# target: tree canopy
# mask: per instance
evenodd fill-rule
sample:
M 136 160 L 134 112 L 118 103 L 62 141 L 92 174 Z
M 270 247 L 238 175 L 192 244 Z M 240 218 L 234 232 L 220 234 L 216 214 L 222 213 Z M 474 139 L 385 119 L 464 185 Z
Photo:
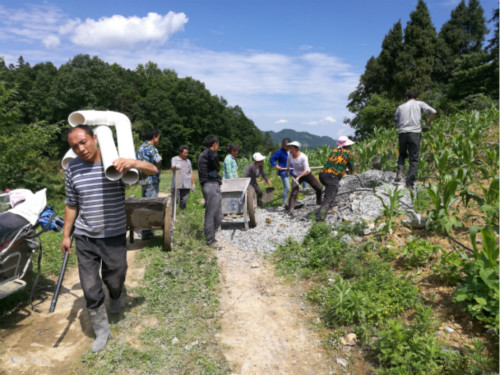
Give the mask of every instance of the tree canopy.
M 394 120 L 392 115 L 399 104 L 404 101 L 406 93 L 411 90 L 419 93 L 420 97 L 439 110 L 447 112 L 466 107 L 484 107 L 498 100 L 498 8 L 490 21 L 495 23 L 496 33 L 484 49 L 483 44 L 487 30 L 484 14 L 478 0 L 461 1 L 451 13 L 450 20 L 445 23 L 437 35 L 426 4 L 423 0 L 419 0 L 403 31 L 401 20 L 395 23 L 383 40 L 380 54 L 368 60 L 356 90 L 350 94 L 347 107 L 355 116 L 344 121 L 355 129 L 356 137 L 363 138 L 371 135 L 377 127 L 394 127 Z
M 0 57 L 0 144 L 13 146 L 2 147 L 0 162 L 0 189 L 22 187 L 38 189 L 52 182 L 42 176 L 40 180 L 28 176 L 25 169 L 16 167 L 21 163 L 18 150 L 27 144 L 38 152 L 30 161 L 24 160 L 23 167 L 38 159 L 44 162 L 42 168 L 57 176 L 59 160 L 67 150 L 66 135 L 69 126 L 66 120 L 72 111 L 87 109 L 116 111 L 126 114 L 132 122 L 135 139 L 138 143 L 143 141 L 145 131 L 150 128 L 157 128 L 161 135 L 158 148 L 165 161 L 176 155 L 179 146 L 185 144 L 189 146 L 192 159 L 196 165 L 197 157 L 203 148 L 203 140 L 208 133 L 218 136 L 222 146 L 235 142 L 241 145 L 241 154 L 248 155 L 256 151 L 267 152 L 273 148 L 272 141 L 260 131 L 239 106 L 230 107 L 225 99 L 211 94 L 203 83 L 191 77 L 179 78 L 176 72 L 168 69 L 162 70 L 154 62 L 138 65 L 135 70 L 126 69 L 116 64 L 108 64 L 95 56 L 77 55 L 57 69 L 50 61 L 32 66 L 20 57 L 17 64 L 7 66 Z M 13 171 L 18 171 L 19 178 L 13 176 Z M 17 144 L 22 141 L 24 145 Z

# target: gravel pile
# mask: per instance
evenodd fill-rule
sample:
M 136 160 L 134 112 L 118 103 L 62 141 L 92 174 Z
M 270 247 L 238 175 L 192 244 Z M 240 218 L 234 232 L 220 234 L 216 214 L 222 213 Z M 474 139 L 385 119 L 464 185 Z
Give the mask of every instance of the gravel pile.
M 302 240 L 312 225 L 311 213 L 319 207 L 315 204 L 315 197 L 311 188 L 302 191 L 307 196 L 299 202 L 303 204 L 302 208 L 297 207 L 293 215 L 288 214 L 283 207 L 273 207 L 257 208 L 257 227 L 245 230 L 243 216 L 230 217 L 224 216 L 221 229 L 217 234 L 217 239 L 247 252 L 256 252 L 262 254 L 272 253 L 279 245 L 283 245 L 289 237 L 298 241 Z M 393 189 L 398 185 L 394 183 L 395 173 L 371 170 L 362 174 L 347 176 L 342 179 L 337 198 L 326 220 L 326 224 L 333 224 L 344 221 L 355 222 L 361 220 L 368 222 L 373 221 L 380 215 L 384 206 L 372 191 L 375 185 L 375 194 L 382 197 L 387 204 L 389 199 L 385 188 L 382 184 L 383 181 Z M 411 200 L 410 195 L 407 191 L 400 201 L 400 209 L 405 210 L 411 210 Z

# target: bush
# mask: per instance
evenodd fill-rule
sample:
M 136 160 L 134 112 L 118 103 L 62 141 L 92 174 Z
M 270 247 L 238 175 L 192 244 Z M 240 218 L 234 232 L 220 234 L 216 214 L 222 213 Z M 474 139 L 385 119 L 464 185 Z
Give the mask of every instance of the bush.
M 25 188 L 33 191 L 37 191 L 43 188 L 47 188 L 47 194 L 51 197 L 60 197 L 64 195 L 64 178 L 59 170 L 59 160 L 56 147 L 54 145 L 54 141 L 60 132 L 59 125 L 31 124 L 16 132 L 8 135 L 0 135 L 0 148 L 2 151 L 0 154 L 0 189 L 7 189 Z

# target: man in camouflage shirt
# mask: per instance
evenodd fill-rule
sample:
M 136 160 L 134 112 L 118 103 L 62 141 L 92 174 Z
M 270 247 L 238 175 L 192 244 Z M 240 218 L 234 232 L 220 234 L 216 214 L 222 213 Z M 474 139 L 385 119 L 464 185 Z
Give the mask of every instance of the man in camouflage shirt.
M 341 136 L 338 140 L 338 148 L 331 151 L 327 161 L 321 170 L 319 176 L 320 181 L 325 187 L 325 193 L 321 205 L 315 214 L 317 221 L 324 221 L 327 212 L 331 203 L 334 201 L 338 191 L 340 180 L 348 168 L 351 173 L 354 168 L 353 157 L 348 148 L 355 143 L 345 136 Z
M 160 136 L 157 129 L 148 129 L 145 134 L 146 141 L 140 146 L 136 153 L 137 160 L 145 161 L 149 162 L 157 167 L 158 171 L 157 175 L 147 176 L 142 176 L 140 182 L 142 189 L 142 197 L 155 198 L 159 196 L 159 186 L 161 170 L 160 170 L 162 158 L 158 152 L 156 146 L 158 145 Z M 141 233 L 141 237 L 145 239 L 154 235 L 150 228 L 144 228 Z

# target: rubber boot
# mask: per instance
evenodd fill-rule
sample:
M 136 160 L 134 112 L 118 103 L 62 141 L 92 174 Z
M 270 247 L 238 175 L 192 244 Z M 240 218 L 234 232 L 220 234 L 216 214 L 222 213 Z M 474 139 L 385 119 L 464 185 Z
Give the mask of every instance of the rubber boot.
M 100 351 L 105 347 L 110 334 L 108 319 L 104 303 L 102 304 L 96 309 L 90 309 L 88 310 L 96 338 L 92 345 L 92 350 L 95 354 Z
M 121 296 L 116 299 L 111 299 L 110 304 L 110 313 L 113 314 L 117 314 L 120 312 L 121 302 Z

